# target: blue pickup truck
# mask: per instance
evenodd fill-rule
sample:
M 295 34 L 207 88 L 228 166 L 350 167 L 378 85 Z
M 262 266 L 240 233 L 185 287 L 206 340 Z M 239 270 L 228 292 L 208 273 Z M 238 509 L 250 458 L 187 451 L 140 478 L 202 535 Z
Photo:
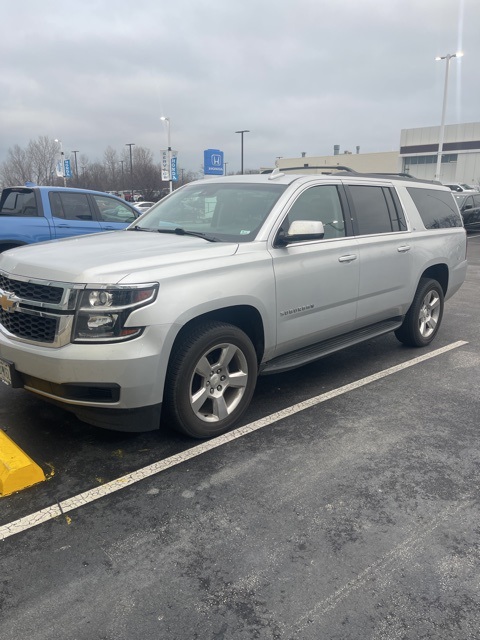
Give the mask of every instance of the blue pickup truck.
M 135 220 L 141 214 L 135 208 L 120 198 L 102 192 L 82 189 L 48 186 L 39 186 L 27 184 L 27 186 L 3 188 L 0 199 L 0 253 L 11 248 L 36 242 L 104 231 L 122 229 Z

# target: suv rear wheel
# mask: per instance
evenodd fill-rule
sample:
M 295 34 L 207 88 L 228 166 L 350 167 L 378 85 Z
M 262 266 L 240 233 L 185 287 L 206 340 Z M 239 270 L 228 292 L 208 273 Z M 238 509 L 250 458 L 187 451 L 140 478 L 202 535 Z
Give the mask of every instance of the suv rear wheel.
M 165 389 L 165 403 L 166 415 L 173 423 L 173 427 L 191 437 L 204 438 L 220 435 L 231 428 L 239 419 L 249 405 L 255 388 L 258 368 L 256 353 L 251 341 L 245 333 L 233 325 L 221 322 L 208 322 L 191 330 L 175 348 L 168 368 Z
M 440 326 L 443 314 L 444 304 L 444 296 L 442 288 L 438 281 L 428 278 L 421 278 L 418 288 L 411 306 L 405 317 L 403 324 L 395 332 L 397 339 L 408 346 L 421 347 L 428 345 L 434 338 Z

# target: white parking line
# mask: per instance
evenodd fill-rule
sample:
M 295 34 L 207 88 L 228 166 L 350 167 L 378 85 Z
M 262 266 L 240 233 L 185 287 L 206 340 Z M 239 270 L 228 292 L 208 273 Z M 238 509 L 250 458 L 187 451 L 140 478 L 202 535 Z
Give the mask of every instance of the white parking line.
M 212 450 L 297 413 L 381 379 L 462 346 L 469 344 L 465 341 L 458 341 L 451 344 L 354 382 L 296 404 L 220 436 L 197 445 L 188 450 L 159 461 L 100 486 L 57 503 L 7 524 L 0 526 L 0 540 L 4 540 L 9 537 L 48 521 L 147 478 Z

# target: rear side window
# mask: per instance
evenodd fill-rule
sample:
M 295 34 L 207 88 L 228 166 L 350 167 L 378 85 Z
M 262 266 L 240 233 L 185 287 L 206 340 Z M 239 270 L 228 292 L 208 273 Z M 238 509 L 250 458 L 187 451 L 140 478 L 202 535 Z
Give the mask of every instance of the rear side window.
M 407 187 L 408 192 L 412 198 L 422 219 L 424 226 L 428 229 L 436 229 L 463 226 L 463 222 L 453 197 L 452 193 L 441 190 L 412 187 Z
M 87 195 L 86 194 L 63 192 L 50 192 L 49 196 L 52 212 L 55 217 L 69 220 L 86 221 L 90 221 L 93 219 Z
M 387 187 L 362 185 L 349 185 L 348 190 L 349 196 L 355 212 L 356 224 L 356 235 L 364 235 L 402 231 L 406 229 L 405 220 L 396 193 Z

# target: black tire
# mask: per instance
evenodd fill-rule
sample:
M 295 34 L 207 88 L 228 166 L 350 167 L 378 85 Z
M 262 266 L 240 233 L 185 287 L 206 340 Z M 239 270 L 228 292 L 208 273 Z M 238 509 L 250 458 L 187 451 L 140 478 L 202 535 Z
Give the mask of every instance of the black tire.
M 164 396 L 164 407 L 168 425 L 189 436 L 197 438 L 206 438 L 219 435 L 231 429 L 247 408 L 253 395 L 256 383 L 258 368 L 257 356 L 251 341 L 245 333 L 233 325 L 221 322 L 213 321 L 194 328 L 175 346 L 168 368 Z
M 402 324 L 395 332 L 397 339 L 405 345 L 416 347 L 423 347 L 431 343 L 439 329 L 443 315 L 444 305 L 444 296 L 442 288 L 438 281 L 428 278 L 421 278 L 418 288 L 411 306 Z

